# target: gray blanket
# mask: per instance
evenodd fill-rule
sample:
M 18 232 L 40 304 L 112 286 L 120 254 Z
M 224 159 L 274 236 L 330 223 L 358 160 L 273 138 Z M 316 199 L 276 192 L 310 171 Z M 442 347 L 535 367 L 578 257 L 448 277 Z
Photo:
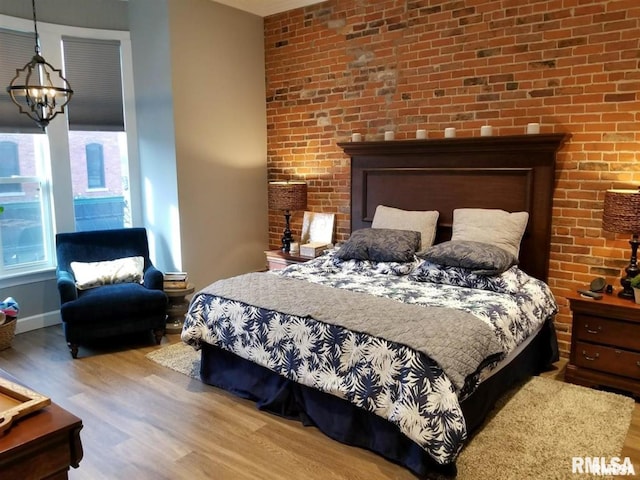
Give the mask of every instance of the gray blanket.
M 461 389 L 467 376 L 477 371 L 484 360 L 503 351 L 490 327 L 472 314 L 444 307 L 427 307 L 402 303 L 395 300 L 324 286 L 301 280 L 283 277 L 267 273 L 250 273 L 215 282 L 198 293 L 205 293 L 259 307 L 340 326 L 352 331 L 361 332 L 408 346 L 425 354 L 437 362 L 457 389 Z

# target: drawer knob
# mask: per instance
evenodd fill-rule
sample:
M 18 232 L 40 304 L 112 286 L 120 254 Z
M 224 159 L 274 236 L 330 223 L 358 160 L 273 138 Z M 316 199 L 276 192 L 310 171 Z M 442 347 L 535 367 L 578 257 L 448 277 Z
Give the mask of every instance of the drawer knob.
M 594 356 L 589 356 L 585 350 L 583 350 L 582 353 L 583 357 L 587 360 L 590 361 L 594 361 L 598 359 L 599 357 L 599 353 L 596 352 Z
M 589 328 L 589 324 L 585 324 L 585 328 L 587 333 L 592 334 L 598 334 L 602 329 L 601 325 L 598 325 L 596 329 Z

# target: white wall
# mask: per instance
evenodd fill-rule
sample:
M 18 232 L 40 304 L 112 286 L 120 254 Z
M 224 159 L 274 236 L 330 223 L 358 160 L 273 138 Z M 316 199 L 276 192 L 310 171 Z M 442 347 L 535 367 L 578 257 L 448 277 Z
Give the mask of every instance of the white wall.
M 178 193 L 171 62 L 168 20 L 168 6 L 166 0 L 133 0 L 128 2 L 136 103 L 139 160 L 142 195 L 142 223 L 147 229 L 154 264 L 162 271 L 182 270 L 179 203 Z
M 261 268 L 265 265 L 264 251 L 268 245 L 266 144 L 267 140 L 264 59 L 263 21 L 261 17 L 206 0 L 169 0 L 169 21 L 178 183 L 183 264 L 197 288 L 217 279 Z

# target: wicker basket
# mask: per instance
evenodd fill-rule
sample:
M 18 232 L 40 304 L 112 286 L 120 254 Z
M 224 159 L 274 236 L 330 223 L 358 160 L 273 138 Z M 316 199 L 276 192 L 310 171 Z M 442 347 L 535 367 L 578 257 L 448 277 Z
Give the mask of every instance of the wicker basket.
M 17 319 L 16 317 L 7 317 L 7 320 L 4 324 L 0 325 L 0 351 L 10 347 L 15 334 Z

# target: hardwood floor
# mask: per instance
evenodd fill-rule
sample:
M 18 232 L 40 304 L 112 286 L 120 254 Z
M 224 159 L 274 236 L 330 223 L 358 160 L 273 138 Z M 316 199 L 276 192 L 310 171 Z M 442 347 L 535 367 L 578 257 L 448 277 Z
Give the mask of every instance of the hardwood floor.
M 124 345 L 89 350 L 81 347 L 78 360 L 73 360 L 68 351 L 60 325 L 17 335 L 11 348 L 0 351 L 0 366 L 33 390 L 51 397 L 53 401 L 81 418 L 84 425 L 81 435 L 85 454 L 79 469 L 70 471 L 71 480 L 127 479 L 146 480 L 172 479 L 261 480 L 303 479 L 368 480 L 379 479 L 416 480 L 410 472 L 367 451 L 343 445 L 327 438 L 317 430 L 258 411 L 252 402 L 242 400 L 220 390 L 158 365 L 144 356 L 156 348 L 150 335 L 131 339 Z M 637 404 L 622 455 L 630 457 L 640 472 L 640 412 Z M 179 335 L 168 335 L 163 340 L 163 344 L 179 342 Z M 562 375 L 560 368 L 549 375 Z

